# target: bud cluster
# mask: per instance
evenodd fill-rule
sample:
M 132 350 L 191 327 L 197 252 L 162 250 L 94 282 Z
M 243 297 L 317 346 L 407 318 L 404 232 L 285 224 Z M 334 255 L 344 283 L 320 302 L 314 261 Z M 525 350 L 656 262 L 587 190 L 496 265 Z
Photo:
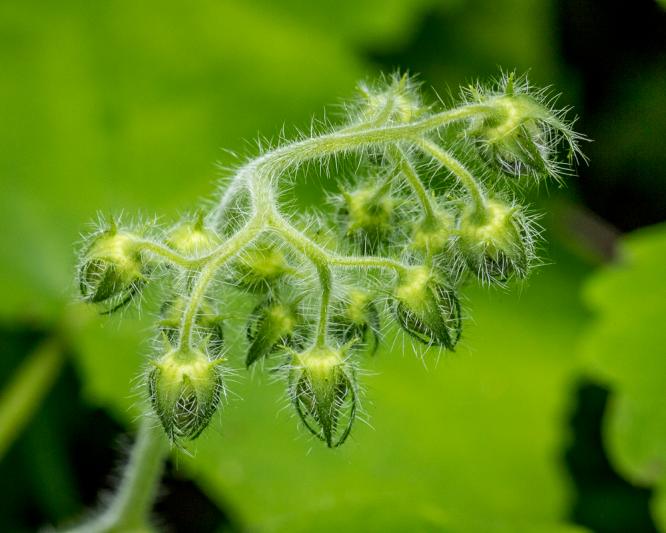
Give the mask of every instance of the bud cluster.
M 81 256 L 77 277 L 82 299 L 108 314 L 127 306 L 151 282 L 163 291 L 156 331 L 161 340 L 145 376 L 147 396 L 167 435 L 174 443 L 194 439 L 207 427 L 224 394 L 223 374 L 234 363 L 224 339 L 240 339 L 246 368 L 272 365 L 283 370 L 289 400 L 305 428 L 329 447 L 339 446 L 348 438 L 359 407 L 358 373 L 364 358 L 379 351 L 386 327 L 396 326 L 408 337 L 431 348 L 453 351 L 461 338 L 463 319 L 460 292 L 469 280 L 502 286 L 527 277 L 535 263 L 539 233 L 534 217 L 513 183 L 565 176 L 578 154 L 580 137 L 541 91 L 532 90 L 525 79 L 509 75 L 490 87 L 469 87 L 456 107 L 439 111 L 424 104 L 417 85 L 407 76 L 395 76 L 375 86 L 363 85 L 342 126 L 268 151 L 239 169 L 213 211 L 186 218 L 165 231 L 148 224 L 123 227 L 114 221 L 90 236 Z M 298 169 L 310 169 L 347 156 L 355 156 L 353 176 L 340 175 L 339 193 L 306 224 L 279 204 L 282 177 Z M 243 336 L 227 330 L 240 315 L 244 322 Z M 570 152 L 567 162 L 557 158 L 563 145 Z M 443 135 L 446 128 L 459 135 Z M 444 139 L 457 139 L 450 147 Z

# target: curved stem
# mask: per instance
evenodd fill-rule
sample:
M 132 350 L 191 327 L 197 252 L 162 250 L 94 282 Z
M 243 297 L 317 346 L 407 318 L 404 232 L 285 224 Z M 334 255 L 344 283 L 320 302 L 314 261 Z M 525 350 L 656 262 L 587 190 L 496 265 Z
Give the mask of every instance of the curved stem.
M 485 195 L 481 187 L 476 180 L 463 164 L 461 163 L 448 152 L 444 150 L 431 140 L 423 138 L 414 139 L 415 144 L 425 153 L 434 159 L 451 172 L 458 180 L 468 192 L 473 201 L 477 212 L 481 213 L 485 212 L 486 206 L 486 202 Z
M 414 192 L 423 210 L 426 221 L 430 222 L 436 217 L 436 208 L 432 199 L 418 175 L 416 170 L 403 149 L 397 146 L 391 150 L 392 154 L 396 161 L 400 170 L 405 177 L 410 186 Z
M 241 229 L 216 250 L 214 254 L 204 259 L 206 263 L 196 280 L 181 322 L 178 349 L 185 353 L 191 346 L 193 329 L 197 312 L 209 285 L 218 269 L 239 252 L 257 236 L 262 230 L 262 223 L 263 217 L 255 216 L 247 222 L 245 226 Z
M 399 142 L 418 137 L 454 122 L 493 111 L 491 107 L 479 104 L 469 104 L 405 124 L 373 127 L 363 130 L 348 131 L 344 129 L 312 138 L 288 144 L 265 154 L 251 161 L 239 170 L 229 187 L 233 191 L 239 191 L 244 183 L 250 192 L 253 208 L 260 212 L 270 210 L 274 204 L 275 186 L 272 180 L 280 176 L 287 169 L 314 158 L 321 158 L 346 151 L 362 149 L 367 146 L 380 146 Z M 229 203 L 231 198 L 225 193 L 215 213 L 220 216 L 220 207 Z
M 164 245 L 148 240 L 136 240 L 135 243 L 140 250 L 153 254 L 170 263 L 177 265 L 186 269 L 193 269 L 203 261 L 199 258 L 190 258 L 183 256 Z
M 150 511 L 156 496 L 165 458 L 168 451 L 168 443 L 161 427 L 155 419 L 147 417 L 142 421 L 137 438 L 130 455 L 129 461 L 125 467 L 121 481 L 106 509 L 94 519 L 69 530 L 72 533 L 142 532 L 151 530 L 149 519 Z
M 304 255 L 312 260 L 315 265 L 325 264 L 343 267 L 353 267 L 387 269 L 400 273 L 405 271 L 408 267 L 399 261 L 389 258 L 378 256 L 347 256 L 331 253 L 292 226 L 280 213 L 274 213 L 270 220 L 271 228 Z

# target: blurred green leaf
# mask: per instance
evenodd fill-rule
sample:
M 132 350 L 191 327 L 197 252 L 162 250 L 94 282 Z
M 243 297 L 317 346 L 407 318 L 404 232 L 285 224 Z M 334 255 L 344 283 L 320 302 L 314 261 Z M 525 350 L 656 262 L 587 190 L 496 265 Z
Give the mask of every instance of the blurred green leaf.
M 593 375 L 612 387 L 613 393 L 605 418 L 604 436 L 612 461 L 624 477 L 638 485 L 656 487 L 653 509 L 662 529 L 666 531 L 666 522 L 664 510 L 666 495 L 666 391 L 666 330 L 664 326 L 666 314 L 666 286 L 664 282 L 664 259 L 666 255 L 666 225 L 661 225 L 642 230 L 628 236 L 623 242 L 619 261 L 595 274 L 588 283 L 584 292 L 587 303 L 597 314 L 597 319 L 585 334 L 582 351 Z
M 261 133 L 274 136 L 285 122 L 305 127 L 313 111 L 351 91 L 363 72 L 356 54 L 323 30 L 314 32 L 296 12 L 290 16 L 267 12 L 248 2 L 197 1 L 197 9 L 152 0 L 147 2 L 61 2 L 54 4 L 12 1 L 0 3 L 0 105 L 4 125 L 0 133 L 0 172 L 3 176 L 0 203 L 1 245 L 5 259 L 0 264 L 1 316 L 22 315 L 53 316 L 71 296 L 74 260 L 72 245 L 98 211 L 137 213 L 148 208 L 168 216 L 192 206 L 199 197 L 209 194 L 217 174 L 215 160 L 228 164 L 239 162 L 220 147 L 245 152 L 253 151 L 246 141 Z

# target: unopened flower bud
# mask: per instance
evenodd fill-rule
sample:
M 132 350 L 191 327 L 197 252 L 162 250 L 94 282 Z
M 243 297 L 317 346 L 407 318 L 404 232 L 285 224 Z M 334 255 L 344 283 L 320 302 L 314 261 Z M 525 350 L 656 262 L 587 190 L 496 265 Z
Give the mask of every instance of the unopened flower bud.
M 335 348 L 328 346 L 315 346 L 301 353 L 293 353 L 289 379 L 289 395 L 301 420 L 309 431 L 318 438 L 326 443 L 328 447 L 336 447 L 342 444 L 350 433 L 356 412 L 357 402 L 357 387 L 354 371 L 345 358 L 344 348 Z
M 378 348 L 380 341 L 380 319 L 378 310 L 371 298 L 371 294 L 366 291 L 356 289 L 349 291 L 346 299 L 332 319 L 333 327 L 332 333 L 344 344 L 350 343 L 354 344 L 359 343 L 367 343 L 373 355 Z
M 473 90 L 474 99 L 486 107 L 486 112 L 471 119 L 466 133 L 471 139 L 475 140 L 482 154 L 488 159 L 498 164 L 503 171 L 518 176 L 527 174 L 535 178 L 550 176 L 560 180 L 562 173 L 567 171 L 566 166 L 554 159 L 558 145 L 564 144 L 573 158 L 581 154 L 577 142 L 580 138 L 563 117 L 564 112 L 551 109 L 541 94 L 532 92 L 524 79 L 517 80 L 511 75 L 504 80 L 503 85 L 496 91 Z
M 504 282 L 513 277 L 524 278 L 528 273 L 534 246 L 532 239 L 533 232 L 529 220 L 517 206 L 512 206 L 497 200 L 488 200 L 484 210 L 480 212 L 473 206 L 468 207 L 461 215 L 459 222 L 459 236 L 458 243 L 460 252 L 470 270 L 483 282 Z
M 303 322 L 298 309 L 298 302 L 283 302 L 272 298 L 268 298 L 254 310 L 253 315 L 247 327 L 247 337 L 250 343 L 246 359 L 246 366 L 249 367 L 257 361 L 269 355 L 284 346 L 298 347 L 300 343 L 300 333 L 303 326 Z
M 153 363 L 153 367 L 148 376 L 149 393 L 153 408 L 159 418 L 168 437 L 173 441 L 195 439 L 207 426 L 218 407 L 224 387 L 219 366 L 222 359 L 209 360 L 206 354 L 196 349 L 176 350 L 170 351 Z
M 114 223 L 111 228 L 96 236 L 85 253 L 79 268 L 79 285 L 82 296 L 85 302 L 97 304 L 103 309 L 103 314 L 111 313 L 127 304 L 141 289 L 146 281 L 146 266 L 139 250 L 136 245 L 136 236 L 128 232 L 118 230 Z
M 431 217 L 424 217 L 417 221 L 413 229 L 410 244 L 411 247 L 424 255 L 428 256 L 440 254 L 449 248 L 454 231 L 455 225 L 455 219 L 451 214 L 443 210 L 441 210 Z
M 455 290 L 439 279 L 438 275 L 432 272 L 427 267 L 412 267 L 400 276 L 398 284 L 394 291 L 395 302 L 394 307 L 395 315 L 400 326 L 408 333 L 425 344 L 440 346 L 453 350 L 459 339 L 462 329 L 460 304 Z
M 290 265 L 283 251 L 277 245 L 266 243 L 261 243 L 243 251 L 233 266 L 233 276 L 235 284 L 250 292 L 261 294 L 272 290 L 281 279 L 288 275 L 293 273 L 293 269 Z
M 205 225 L 203 214 L 199 213 L 194 220 L 189 220 L 178 225 L 170 231 L 165 240 L 167 245 L 177 251 L 187 256 L 195 257 L 204 255 L 210 252 L 220 244 L 220 237 L 213 229 Z
M 375 186 L 368 186 L 349 192 L 343 190 L 342 195 L 344 202 L 338 212 L 338 216 L 344 228 L 345 236 L 353 240 L 361 249 L 362 253 L 375 253 L 380 246 L 385 242 L 387 237 L 392 231 L 392 224 L 397 201 L 387 192 Z
M 416 119 L 424 113 L 425 107 L 421 101 L 417 88 L 411 79 L 407 75 L 392 78 L 390 85 L 377 88 L 373 88 L 363 84 L 359 88 L 363 97 L 360 107 L 360 121 L 364 123 L 388 124 L 395 123 L 405 123 Z

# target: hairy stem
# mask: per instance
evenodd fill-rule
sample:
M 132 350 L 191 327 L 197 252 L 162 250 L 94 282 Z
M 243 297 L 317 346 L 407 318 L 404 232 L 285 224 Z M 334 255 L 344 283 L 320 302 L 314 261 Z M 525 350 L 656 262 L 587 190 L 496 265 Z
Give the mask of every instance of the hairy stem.
M 312 260 L 315 265 L 326 264 L 343 267 L 374 268 L 391 270 L 399 273 L 404 271 L 409 267 L 398 261 L 390 258 L 378 256 L 345 256 L 329 252 L 314 241 L 296 229 L 282 216 L 282 215 L 275 213 L 271 219 L 271 227 L 289 243 L 293 245 L 296 249 Z
M 142 252 L 147 252 L 160 258 L 167 262 L 181 267 L 187 269 L 195 268 L 201 264 L 202 259 L 196 258 L 189 258 L 181 255 L 164 245 L 148 240 L 136 240 L 135 244 Z
M 168 445 L 164 432 L 156 420 L 146 417 L 140 427 L 137 438 L 130 455 L 129 461 L 125 467 L 120 484 L 105 510 L 93 520 L 70 530 L 71 533 L 83 533 L 138 532 L 151 531 L 149 519 L 150 511 L 156 496 L 165 458 L 168 451 Z
M 433 200 L 418 175 L 416 170 L 403 149 L 396 145 L 391 151 L 399 169 L 406 179 L 416 196 L 423 210 L 426 221 L 429 222 L 435 218 L 436 208 Z
M 423 138 L 419 138 L 415 140 L 416 145 L 425 153 L 434 159 L 453 174 L 467 191 L 473 202 L 478 213 L 485 213 L 486 201 L 485 195 L 481 187 L 476 180 L 463 164 L 442 148 L 431 140 Z
M 316 345 L 321 347 L 325 346 L 327 333 L 328 321 L 328 314 L 331 292 L 331 271 L 328 265 L 319 265 L 317 269 L 322 292 L 320 303 L 320 312 L 318 322 L 316 341 Z
M 492 108 L 482 104 L 469 104 L 460 107 L 438 113 L 428 117 L 405 124 L 386 126 L 373 126 L 363 130 L 342 130 L 312 138 L 291 143 L 269 152 L 251 161 L 238 171 L 211 217 L 216 226 L 220 224 L 227 208 L 235 196 L 243 187 L 247 187 L 251 196 L 253 208 L 257 211 L 270 209 L 275 202 L 275 180 L 289 168 L 315 158 L 320 158 L 370 146 L 382 146 L 420 137 L 427 133 L 457 121 L 492 112 Z
M 215 251 L 214 255 L 209 257 L 196 280 L 181 322 L 179 341 L 179 349 L 183 352 L 192 347 L 192 333 L 197 312 L 209 286 L 217 271 L 221 267 L 252 241 L 262 230 L 262 223 L 263 217 L 255 216 L 248 221 L 246 225 L 242 228 Z

